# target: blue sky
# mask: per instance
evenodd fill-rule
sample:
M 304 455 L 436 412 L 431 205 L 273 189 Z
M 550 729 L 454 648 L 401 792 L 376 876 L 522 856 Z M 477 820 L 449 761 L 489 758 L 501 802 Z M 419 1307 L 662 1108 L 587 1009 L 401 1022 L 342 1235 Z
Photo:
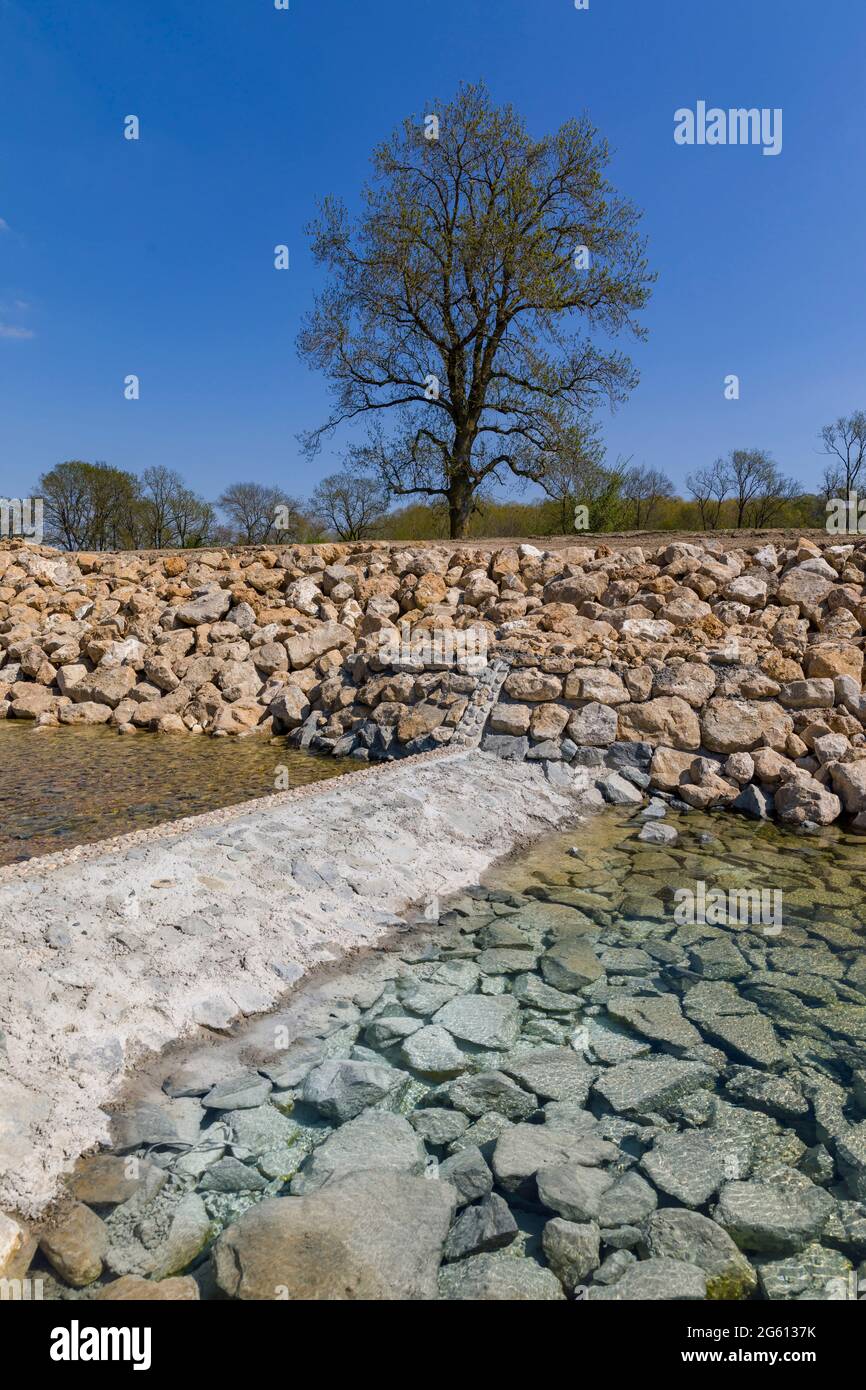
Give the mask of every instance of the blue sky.
M 137 472 L 155 462 L 175 467 L 211 499 L 236 478 L 255 478 L 303 495 L 338 464 L 347 433 L 311 465 L 301 457 L 295 435 L 325 418 L 326 388 L 295 355 L 296 331 L 320 281 L 303 230 L 322 195 L 339 192 L 352 207 L 367 174 L 370 150 L 407 114 L 424 111 L 464 80 L 486 79 L 496 100 L 512 100 L 538 135 L 586 109 L 616 150 L 609 176 L 644 209 L 650 262 L 660 275 L 646 319 L 650 339 L 632 350 L 642 382 L 625 407 L 601 418 L 609 451 L 661 468 L 680 485 L 689 469 L 737 446 L 764 446 L 801 482 L 815 484 L 821 468 L 817 433 L 822 423 L 866 404 L 866 279 L 864 275 L 866 6 L 846 0 L 592 0 L 584 13 L 569 0 L 291 0 L 289 13 L 258 0 L 0 0 L 0 494 L 25 495 L 41 471 L 66 458 L 102 459 Z M 674 110 L 702 99 L 717 106 L 782 107 L 784 145 L 775 159 L 752 147 L 680 147 L 673 142 Z M 122 380 L 130 372 L 141 376 L 141 400 L 124 401 Z M 123 119 L 132 112 L 142 120 L 138 143 L 123 140 Z M 291 271 L 273 270 L 273 246 L 291 246 Z M 722 397 L 728 372 L 741 378 L 740 401 Z

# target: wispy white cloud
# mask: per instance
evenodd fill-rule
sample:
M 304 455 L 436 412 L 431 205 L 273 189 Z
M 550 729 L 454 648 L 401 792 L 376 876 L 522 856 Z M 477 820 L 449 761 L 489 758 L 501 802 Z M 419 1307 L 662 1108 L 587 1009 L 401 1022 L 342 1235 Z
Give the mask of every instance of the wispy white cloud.
M 11 230 L 8 223 L 4 218 L 0 217 L 0 232 L 7 231 Z
M 34 338 L 35 334 L 32 330 L 22 327 L 0 323 L 0 339 L 24 340 Z

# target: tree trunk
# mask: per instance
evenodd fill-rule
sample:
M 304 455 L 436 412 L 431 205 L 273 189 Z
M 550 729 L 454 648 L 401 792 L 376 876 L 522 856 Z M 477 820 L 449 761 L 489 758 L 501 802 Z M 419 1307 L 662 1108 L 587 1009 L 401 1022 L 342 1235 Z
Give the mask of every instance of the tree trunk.
M 465 476 L 459 477 L 451 484 L 448 493 L 450 539 L 465 539 L 468 533 L 468 525 L 472 509 L 473 489 L 469 480 Z

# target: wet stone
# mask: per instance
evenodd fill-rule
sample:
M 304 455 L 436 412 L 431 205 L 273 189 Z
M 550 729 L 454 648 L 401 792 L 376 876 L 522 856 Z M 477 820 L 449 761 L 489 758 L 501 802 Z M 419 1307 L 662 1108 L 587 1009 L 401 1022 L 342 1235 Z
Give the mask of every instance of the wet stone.
M 405 1041 L 400 1049 L 400 1056 L 405 1063 L 423 1076 L 456 1076 L 467 1069 L 470 1063 L 466 1053 L 461 1051 L 451 1034 L 445 1029 L 434 1023 L 413 1033 Z
M 716 1016 L 700 1023 L 701 1031 L 710 1042 L 718 1044 L 727 1052 L 751 1065 L 758 1067 L 775 1068 L 786 1062 L 787 1055 L 770 1020 L 757 1013 L 733 1018 Z
M 694 946 L 689 953 L 689 965 L 692 970 L 709 980 L 726 980 L 733 981 L 744 978 L 749 972 L 749 968 L 742 954 L 729 938 L 724 937 Z
M 626 1029 L 607 1019 L 599 1018 L 588 1018 L 585 1022 L 586 1040 L 592 1055 L 600 1061 L 610 1065 L 648 1055 L 651 1049 L 648 1041 L 635 1037 Z
M 595 1081 L 593 1089 L 617 1112 L 632 1112 L 646 1113 L 665 1109 L 697 1089 L 712 1087 L 715 1079 L 713 1072 L 702 1063 L 686 1061 L 663 1057 L 625 1061 L 604 1073 Z
M 587 1134 L 599 1131 L 599 1122 L 590 1110 L 572 1102 L 548 1102 L 543 1110 L 545 1124 L 548 1128 L 565 1130 L 573 1134 Z
M 551 1268 L 567 1291 L 572 1294 L 600 1264 L 600 1234 L 598 1226 L 593 1222 L 582 1224 L 556 1217 L 546 1224 L 543 1234 L 543 1250 Z
M 256 1072 L 240 1072 L 218 1083 L 202 1098 L 201 1105 L 207 1109 L 230 1110 L 258 1107 L 266 1101 L 272 1089 L 272 1082 Z
M 576 1165 L 560 1165 L 542 1169 L 537 1174 L 538 1197 L 543 1206 L 555 1212 L 568 1221 L 581 1223 L 597 1220 L 603 1198 L 615 1181 L 614 1175 L 599 1168 L 583 1167 Z
M 559 991 L 580 991 L 605 973 L 590 940 L 577 936 L 571 940 L 563 940 L 551 948 L 541 957 L 540 967 L 546 982 Z
M 763 1261 L 757 1266 L 762 1293 L 769 1300 L 793 1300 L 837 1301 L 851 1297 L 850 1286 L 851 1262 L 840 1252 L 815 1243 L 808 1246 L 798 1254 L 774 1261 Z
M 615 1249 L 601 1264 L 594 1274 L 593 1283 L 607 1286 L 615 1284 L 637 1257 L 628 1249 Z M 606 1233 L 602 1231 L 602 1238 L 605 1238 Z M 610 1243 L 605 1240 L 605 1244 Z
M 573 1133 L 546 1125 L 520 1124 L 507 1129 L 498 1140 L 493 1155 L 493 1168 L 499 1187 L 505 1192 L 523 1196 L 534 1197 L 536 1189 L 535 1179 L 540 1169 L 551 1169 L 564 1165 L 592 1167 L 617 1159 L 617 1149 L 591 1133 Z
M 447 1183 L 455 1189 L 457 1196 L 457 1205 L 462 1206 L 484 1197 L 493 1189 L 493 1175 L 479 1148 L 467 1147 L 446 1159 L 439 1166 L 437 1175 L 440 1182 Z
M 369 1062 L 346 1059 L 332 1059 L 323 1063 L 308 1074 L 303 1086 L 302 1097 L 305 1103 L 311 1105 L 326 1118 L 341 1123 L 358 1115 L 365 1109 L 393 1097 L 406 1083 L 406 1075 L 379 1062 Z
M 453 998 L 434 1015 L 432 1023 L 459 1039 L 483 1048 L 495 1049 L 508 1048 L 515 1043 L 519 1034 L 519 1007 L 516 999 L 509 997 L 488 997 L 476 995 Z
M 304 1194 L 320 1187 L 333 1176 L 368 1168 L 391 1169 L 412 1174 L 422 1173 L 427 1159 L 422 1141 L 405 1118 L 386 1111 L 369 1111 L 349 1121 L 334 1131 L 313 1152 L 306 1161 L 302 1170 L 292 1179 L 291 1190 L 293 1194 Z
M 458 1111 L 436 1107 L 413 1110 L 408 1117 L 414 1129 L 426 1142 L 435 1146 L 441 1146 L 449 1144 L 465 1133 L 469 1127 L 469 1120 L 466 1115 Z
M 444 1258 L 448 1261 L 460 1260 L 474 1255 L 496 1251 L 510 1245 L 518 1234 L 517 1224 L 508 1205 L 498 1194 L 491 1192 L 479 1203 L 464 1208 L 451 1227 L 444 1248 Z
M 708 1298 L 726 1300 L 748 1298 L 756 1288 L 757 1278 L 754 1269 L 729 1236 L 717 1223 L 696 1212 L 676 1209 L 664 1209 L 652 1215 L 646 1225 L 641 1244 L 643 1254 L 650 1257 L 662 1257 L 698 1265 L 706 1275 Z
M 365 1028 L 365 1036 L 371 1047 L 386 1049 L 400 1042 L 423 1027 L 423 1019 L 406 1014 L 381 1014 L 371 1023 Z
M 674 995 L 662 995 L 655 998 L 612 1000 L 608 1003 L 608 1013 L 614 1019 L 655 1042 L 688 1049 L 702 1041 L 700 1033 L 683 1015 L 679 1000 Z
M 674 799 L 659 795 L 644 815 L 613 810 L 585 825 L 573 854 L 560 834 L 494 873 L 504 889 L 473 888 L 450 902 L 439 920 L 402 924 L 360 970 L 350 964 L 322 997 L 298 991 L 304 1035 L 280 1052 L 233 1052 L 264 1060 L 242 1072 L 220 1046 L 173 1067 L 162 1102 L 130 1105 L 117 1130 L 148 1176 L 126 1201 L 126 1186 L 89 1188 L 110 1235 L 105 1270 L 155 1286 L 153 1272 L 194 1267 L 203 1297 L 214 1297 L 210 1243 L 222 1227 L 249 1222 L 244 1243 L 262 1281 L 271 1280 L 283 1229 L 290 1233 L 292 1286 L 308 1297 L 323 1271 L 307 1258 L 310 1236 L 334 1229 L 342 1242 L 320 1285 L 333 1297 L 343 1274 L 374 1297 L 403 1297 L 385 1269 L 353 1266 L 352 1243 L 369 1224 L 389 1173 L 402 1200 L 437 1192 L 446 1206 L 427 1213 L 437 1235 L 425 1248 L 422 1296 L 461 1299 L 615 1298 L 620 1299 L 834 1299 L 866 1255 L 866 973 L 862 965 L 861 868 L 835 831 L 796 837 L 767 825 L 755 829 L 725 813 L 678 815 Z M 695 880 L 748 890 L 757 866 L 785 891 L 785 932 L 675 922 L 669 892 Z M 308 1223 L 290 1215 L 253 1222 L 257 1207 L 284 1207 L 287 1189 L 293 1205 L 322 1197 Z M 233 1259 L 234 1235 L 221 1262 L 230 1297 L 255 1296 Z M 412 1262 L 417 1237 L 397 1219 L 394 1237 Z M 641 836 L 641 826 L 671 828 L 678 838 L 667 845 Z M 352 1198 L 329 1203 L 336 1185 L 353 1182 Z
M 607 1287 L 592 1286 L 586 1296 L 589 1301 L 701 1301 L 707 1298 L 705 1273 L 696 1265 L 689 1262 L 658 1257 L 638 1261 L 630 1265 L 616 1283 Z
M 579 1054 L 568 1048 L 550 1047 L 527 1052 L 517 1057 L 511 1056 L 503 1065 L 503 1070 L 523 1087 L 545 1101 L 560 1101 L 582 1106 L 586 1102 L 596 1070 L 587 1065 Z
M 641 1160 L 641 1167 L 658 1190 L 686 1206 L 695 1208 L 703 1206 L 717 1191 L 728 1175 L 725 1170 L 724 1154 L 713 1140 L 713 1136 L 702 1131 L 686 1131 L 679 1133 L 660 1136 Z
M 516 1257 L 506 1252 L 478 1255 L 443 1266 L 439 1276 L 439 1297 L 446 1300 L 490 1301 L 541 1301 L 560 1300 L 566 1297 L 561 1284 L 554 1274 L 531 1259 Z
M 512 1126 L 512 1122 L 499 1113 L 489 1113 L 482 1116 L 449 1145 L 449 1152 L 458 1153 L 469 1147 L 477 1147 L 487 1156 L 492 1153 L 496 1142 L 503 1133 Z
M 538 953 L 532 950 L 493 947 L 482 951 L 476 961 L 482 973 L 488 975 L 498 975 L 519 974 L 535 967 Z
M 821 1189 L 810 1185 L 798 1190 L 776 1184 L 752 1182 L 731 1182 L 723 1188 L 713 1217 L 742 1250 L 764 1255 L 796 1254 L 821 1233 L 832 1209 L 832 1198 Z
M 474 1118 L 489 1112 L 501 1113 L 511 1120 L 527 1119 L 538 1107 L 536 1097 L 516 1084 L 502 1072 L 491 1071 L 460 1078 L 449 1086 L 449 1099 L 455 1108 Z
M 795 1120 L 809 1115 L 809 1104 L 797 1086 L 788 1078 L 747 1067 L 732 1068 L 725 1082 L 725 1092 L 733 1099 L 784 1121 Z
M 624 975 L 650 973 L 654 968 L 654 961 L 648 953 L 638 948 L 608 948 L 602 950 L 599 955 L 599 960 L 604 972 Z
M 637 1172 L 629 1171 L 619 1178 L 605 1192 L 598 1207 L 597 1220 L 602 1227 L 610 1228 L 642 1223 L 657 1207 L 658 1199 L 654 1189 Z
M 288 1146 L 297 1142 L 302 1134 L 301 1126 L 294 1120 L 283 1114 L 271 1103 L 256 1108 L 225 1112 L 222 1120 L 227 1126 L 235 1144 L 254 1155 L 260 1154 L 281 1145 Z
M 254 1168 L 244 1164 L 234 1157 L 229 1155 L 212 1164 L 205 1172 L 200 1183 L 201 1190 L 224 1193 L 264 1191 L 267 1186 L 267 1180 Z
M 423 1018 L 434 1014 L 458 992 L 455 986 L 420 981 L 397 991 L 399 996 L 408 1012 Z

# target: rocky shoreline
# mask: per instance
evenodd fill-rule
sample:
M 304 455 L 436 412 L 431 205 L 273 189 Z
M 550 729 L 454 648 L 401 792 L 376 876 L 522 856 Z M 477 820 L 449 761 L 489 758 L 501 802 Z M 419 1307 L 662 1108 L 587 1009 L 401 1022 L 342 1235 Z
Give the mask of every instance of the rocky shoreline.
M 591 818 L 574 846 L 570 832 L 547 836 L 441 904 L 436 921 L 382 938 L 359 957 L 302 985 L 279 1012 L 236 1029 L 231 1038 L 175 1049 L 135 1077 L 116 1107 L 112 1149 L 80 1160 L 62 1201 L 20 1257 L 46 1298 L 67 1300 L 360 1299 L 555 1301 L 849 1300 L 866 1290 L 866 990 L 858 903 L 864 890 L 857 842 L 825 831 L 821 841 L 696 812 L 664 814 L 665 844 L 644 833 L 659 822 L 658 802 Z M 702 876 L 731 886 L 752 881 L 759 871 L 785 890 L 784 930 L 682 923 L 672 911 L 672 885 Z
M 2 869 L 0 884 L 0 1209 L 35 1214 L 53 1197 L 60 1174 L 82 1151 L 108 1138 L 106 1106 L 138 1059 L 202 1027 L 223 1035 L 238 1018 L 265 1012 L 310 969 L 372 942 L 394 928 L 409 905 L 474 882 L 491 861 L 562 822 L 598 807 L 601 799 L 585 770 L 574 770 L 568 789 L 553 787 L 541 771 L 509 766 L 479 751 L 445 752 L 371 769 L 309 787 Z
M 649 548 L 576 545 L 548 552 L 528 544 L 496 550 L 362 543 L 230 552 L 67 555 L 14 542 L 0 549 L 0 716 L 35 720 L 35 725 L 104 723 L 124 733 L 213 734 L 288 733 L 298 746 L 376 762 L 448 747 L 481 747 L 510 761 L 606 768 L 634 787 L 659 789 L 701 810 L 726 806 L 793 825 L 826 825 L 842 817 L 857 830 L 866 830 L 866 710 L 862 686 L 866 613 L 866 543 L 826 544 L 802 538 L 783 548 L 757 541 L 730 552 L 710 538 Z

